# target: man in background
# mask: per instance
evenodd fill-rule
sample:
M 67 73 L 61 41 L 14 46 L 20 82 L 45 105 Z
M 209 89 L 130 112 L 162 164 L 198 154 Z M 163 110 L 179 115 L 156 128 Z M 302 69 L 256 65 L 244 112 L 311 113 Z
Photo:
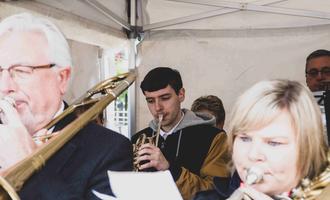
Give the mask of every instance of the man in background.
M 329 112 L 329 108 L 326 112 L 324 97 L 325 90 L 330 90 L 330 51 L 324 49 L 320 49 L 311 53 L 306 59 L 306 65 L 305 69 L 306 75 L 306 81 L 307 85 L 314 95 L 320 107 L 322 115 L 322 120 L 324 125 L 325 135 L 326 140 L 329 145 L 330 141 L 329 134 L 327 130 L 330 125 L 327 120 L 330 120 L 330 116 Z M 330 105 L 328 102 L 327 106 L 328 108 Z M 325 116 L 328 115 L 328 117 Z
M 221 130 L 223 130 L 223 128 L 225 120 L 225 110 L 222 103 L 221 99 L 216 96 L 212 95 L 208 95 L 206 96 L 202 96 L 196 99 L 193 103 L 191 107 L 191 110 L 196 113 L 206 113 L 211 115 L 215 117 L 216 121 L 215 126 Z
M 325 89 L 326 82 L 330 82 L 330 51 L 322 49 L 320 49 L 311 53 L 306 59 L 305 74 L 306 72 L 306 81 L 307 85 L 310 89 L 313 92 L 326 90 Z

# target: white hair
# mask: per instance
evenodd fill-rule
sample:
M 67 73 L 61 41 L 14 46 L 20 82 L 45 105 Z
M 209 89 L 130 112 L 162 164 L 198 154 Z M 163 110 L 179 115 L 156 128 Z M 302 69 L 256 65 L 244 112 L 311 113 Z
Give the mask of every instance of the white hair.
M 60 31 L 56 25 L 47 19 L 39 17 L 34 16 L 29 13 L 22 13 L 20 14 L 12 15 L 2 20 L 0 24 L 0 36 L 4 34 L 9 32 L 24 31 L 36 31 L 41 33 L 45 36 L 49 46 L 49 54 L 51 63 L 55 64 L 59 67 L 72 67 L 72 60 L 68 43 L 65 37 L 61 31 Z

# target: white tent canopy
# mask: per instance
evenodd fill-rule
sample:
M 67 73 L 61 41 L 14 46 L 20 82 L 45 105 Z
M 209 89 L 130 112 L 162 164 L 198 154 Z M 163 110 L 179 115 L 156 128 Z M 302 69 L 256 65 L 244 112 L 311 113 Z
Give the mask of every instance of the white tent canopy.
M 145 32 L 144 39 L 139 47 L 139 57 L 138 62 L 140 79 L 152 68 L 158 66 L 166 66 L 175 67 L 181 72 L 186 90 L 186 99 L 183 106 L 189 108 L 193 100 L 202 95 L 213 94 L 219 96 L 224 102 L 227 114 L 241 92 L 259 80 L 277 78 L 286 78 L 305 82 L 304 66 L 306 56 L 311 52 L 320 48 L 330 49 L 330 1 L 288 0 L 261 0 L 257 1 L 247 0 L 226 1 L 218 0 L 154 0 L 150 1 L 142 1 L 143 15 L 140 24 Z M 147 110 L 142 93 L 137 93 L 137 111 L 138 115 L 137 120 L 138 129 L 144 127 L 151 118 Z
M 137 86 L 145 74 L 151 69 L 158 66 L 167 66 L 176 68 L 181 72 L 186 90 L 186 100 L 183 106 L 189 108 L 193 100 L 201 95 L 212 94 L 217 95 L 223 100 L 227 113 L 231 108 L 232 104 L 241 92 L 258 80 L 273 78 L 287 78 L 304 82 L 304 72 L 305 58 L 311 51 L 322 48 L 330 49 L 330 0 L 233 0 L 229 1 L 217 0 L 72 0 L 38 0 L 32 1 L 20 0 L 0 3 L 0 18 L 16 13 L 28 11 L 53 18 L 61 27 L 64 32 L 71 40 L 83 42 L 104 48 L 110 48 L 121 42 L 130 41 L 132 52 L 130 59 L 131 68 L 137 66 L 138 74 Z M 136 130 L 143 128 L 151 118 L 146 106 L 144 97 L 137 87 L 136 104 Z M 137 40 L 141 40 L 137 47 L 137 58 L 133 52 Z
M 122 38 L 126 36 L 123 30 L 127 31 L 148 32 L 163 30 L 239 30 L 304 27 L 316 26 L 329 24 L 330 16 L 330 2 L 323 0 L 235 0 L 228 1 L 218 0 L 68 0 L 17 0 L 13 1 L 3 0 L 7 3 L 1 3 L 1 13 L 0 17 L 4 17 L 14 13 L 27 11 L 39 13 L 68 23 L 73 22 L 76 24 L 72 29 L 80 29 L 84 28 L 92 30 L 96 33 L 102 33 Z M 91 35 L 84 31 L 76 35 L 70 37 L 79 39 L 79 36 L 89 38 Z M 102 46 L 107 44 L 99 37 L 93 37 L 95 41 L 97 38 Z
M 324 24 L 329 24 L 330 14 L 330 1 L 290 0 L 234 0 L 230 1 L 214 0 L 156 0 L 144 4 L 147 15 L 146 19 L 147 23 L 143 25 L 143 30 L 174 30 L 182 29 L 207 30 L 231 30 L 277 28 L 287 28 L 319 25 Z

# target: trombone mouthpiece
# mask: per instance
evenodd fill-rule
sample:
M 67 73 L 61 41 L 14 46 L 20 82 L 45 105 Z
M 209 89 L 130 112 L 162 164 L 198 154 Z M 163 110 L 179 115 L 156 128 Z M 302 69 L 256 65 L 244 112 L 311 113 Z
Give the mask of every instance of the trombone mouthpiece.
M 14 107 L 16 107 L 16 104 L 14 99 L 10 97 L 6 96 L 2 98 L 4 99 L 2 100 L 5 100 L 6 101 Z
M 247 175 L 245 180 L 246 184 L 250 185 L 255 184 L 261 181 L 263 177 L 262 178 L 263 174 L 263 173 L 261 169 L 256 167 L 251 167 L 251 168 L 247 170 Z
M 1 99 L 7 102 L 12 106 L 15 108 L 16 106 L 15 100 L 13 98 L 6 96 Z M 0 109 L 0 112 L 2 112 L 2 109 Z
M 15 108 L 16 106 L 15 100 L 13 98 L 6 96 L 1 99 L 4 101 L 5 101 Z M 0 124 L 3 124 L 4 123 L 4 119 L 0 119 Z M 0 113 L 3 114 L 3 110 L 4 109 L 0 108 Z

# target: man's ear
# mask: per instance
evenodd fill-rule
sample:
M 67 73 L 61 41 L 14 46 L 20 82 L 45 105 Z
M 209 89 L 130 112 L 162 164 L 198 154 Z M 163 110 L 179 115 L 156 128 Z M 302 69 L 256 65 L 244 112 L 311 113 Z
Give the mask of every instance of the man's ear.
M 182 87 L 179 91 L 178 95 L 179 97 L 180 102 L 183 102 L 185 98 L 185 89 L 183 88 Z
M 66 92 L 68 85 L 71 73 L 71 68 L 69 67 L 61 67 L 63 68 L 59 68 L 58 77 L 58 79 L 60 91 L 62 95 Z

